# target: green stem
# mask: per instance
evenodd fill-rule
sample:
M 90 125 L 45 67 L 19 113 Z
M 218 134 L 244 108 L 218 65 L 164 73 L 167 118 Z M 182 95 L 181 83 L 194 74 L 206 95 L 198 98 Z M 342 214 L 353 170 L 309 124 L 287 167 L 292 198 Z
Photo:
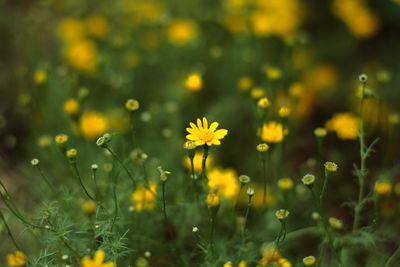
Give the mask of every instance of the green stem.
M 262 163 L 263 181 L 263 209 L 265 212 L 266 208 L 267 192 L 267 186 L 268 182 L 266 172 L 266 161 L 264 157 L 262 159 Z
M 395 257 L 398 257 L 400 253 L 400 245 L 393 254 L 389 257 L 385 263 L 384 267 L 390 267 L 392 262 L 397 258 Z
M 363 112 L 364 106 L 365 91 L 365 87 L 366 83 L 363 81 L 362 85 L 360 115 L 360 128 L 359 132 L 360 154 L 360 168 L 358 176 L 359 183 L 359 187 L 358 201 L 354 208 L 354 212 L 353 233 L 357 230 L 359 226 L 360 216 L 363 206 L 364 192 L 364 187 L 366 175 L 366 167 L 365 144 L 365 140 Z
M 54 193 L 55 191 L 55 189 L 54 188 L 47 178 L 44 174 L 42 170 L 39 165 L 36 165 L 37 169 L 38 169 L 39 173 L 40 174 L 42 178 L 48 186 Z
M 243 188 L 243 184 L 241 182 L 240 185 L 239 191 L 237 195 L 235 204 L 234 209 L 234 211 L 236 211 L 240 198 L 241 193 Z
M 203 150 L 202 167 L 202 177 L 203 181 L 207 181 L 208 180 L 206 167 L 206 163 L 208 156 L 209 148 L 211 148 L 207 145 L 204 145 L 203 148 L 204 148 Z
M 84 184 L 81 176 L 78 169 L 76 162 L 75 161 L 70 163 L 73 169 L 74 173 L 77 177 L 80 184 L 85 193 L 91 200 L 96 201 L 96 200 L 88 191 Z
M 122 161 L 112 149 L 107 146 L 108 147 L 105 147 L 110 153 L 118 162 L 123 168 L 129 177 L 132 181 L 135 189 L 136 187 L 136 182 L 131 172 L 125 165 Z
M 6 220 L 1 211 L 0 209 L 0 217 L 2 220 L 9 236 L 12 242 L 16 248 L 17 250 L 21 250 L 20 246 L 17 243 L 10 229 Z
M 162 190 L 163 206 L 163 210 L 164 220 L 167 221 L 168 219 L 167 220 L 166 204 L 165 189 L 165 183 L 167 182 L 163 181 L 162 184 Z

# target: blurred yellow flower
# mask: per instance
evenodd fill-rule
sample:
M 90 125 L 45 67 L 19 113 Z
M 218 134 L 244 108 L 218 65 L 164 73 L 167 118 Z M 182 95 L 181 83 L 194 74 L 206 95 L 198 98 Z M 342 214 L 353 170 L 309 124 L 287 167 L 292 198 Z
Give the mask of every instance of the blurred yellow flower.
M 283 1 L 279 0 L 270 0 L 266 1 L 262 0 L 255 0 L 256 7 L 255 12 L 250 16 L 250 21 L 252 29 L 255 35 L 261 37 L 269 35 L 276 35 L 282 37 L 288 37 L 294 35 L 302 20 L 302 12 L 300 4 L 298 0 L 287 0 Z
M 218 122 L 212 122 L 209 128 L 207 119 L 204 116 L 202 120 L 197 119 L 197 125 L 191 122 L 190 123 L 190 128 L 185 128 L 189 134 L 185 137 L 191 141 L 195 141 L 197 146 L 205 145 L 210 146 L 215 145 L 219 145 L 221 144 L 220 140 L 223 139 L 228 132 L 226 129 L 222 129 L 216 130 L 219 124 Z
M 26 258 L 25 254 L 21 251 L 18 250 L 14 252 L 16 253 L 8 254 L 7 257 L 7 262 L 10 267 L 24 267 L 26 263 Z
M 275 247 L 275 246 L 271 244 L 266 244 L 262 249 L 262 257 L 259 263 L 260 263 L 261 266 L 267 266 L 288 267 L 292 267 L 292 264 L 287 259 L 283 258 L 279 252 Z
M 263 196 L 263 186 L 261 185 L 256 184 L 254 185 L 255 189 L 255 193 L 252 199 L 252 206 L 254 206 L 256 208 L 260 208 L 264 207 L 263 202 L 264 201 Z M 271 206 L 271 205 L 274 201 L 273 194 L 272 196 L 271 190 L 268 186 L 267 189 L 265 203 L 267 207 Z M 241 199 L 241 203 L 247 204 L 248 200 L 248 197 L 243 195 Z
M 373 36 L 378 31 L 379 27 L 379 18 L 373 13 L 370 10 L 366 5 L 366 1 L 360 0 L 334 0 L 332 7 L 333 13 L 341 19 L 348 27 L 354 36 L 361 38 L 368 38 Z
M 252 89 L 250 93 L 251 93 L 251 97 L 256 100 L 261 98 L 265 96 L 265 92 L 264 88 L 260 87 L 256 87 L 252 88 Z
M 63 107 L 64 113 L 71 116 L 77 115 L 79 111 L 79 104 L 77 100 L 72 98 L 65 101 Z
M 59 22 L 57 29 L 57 33 L 60 38 L 65 42 L 69 43 L 72 42 L 79 40 L 83 38 L 85 34 L 85 28 L 83 22 L 77 19 L 73 18 L 65 18 Z
M 202 164 L 203 152 L 201 151 L 195 153 L 193 161 L 194 167 L 195 172 L 200 172 L 202 169 Z M 213 161 L 213 157 L 210 153 L 207 158 L 206 164 L 206 168 L 209 169 L 212 165 Z M 191 170 L 190 159 L 186 156 L 185 155 L 184 162 L 184 166 L 189 170 Z
M 186 78 L 184 83 L 184 87 L 190 91 L 199 91 L 202 89 L 203 83 L 202 77 L 200 73 L 196 72 L 192 72 L 194 73 L 190 73 Z
M 147 188 L 142 185 L 138 186 L 138 188 L 131 194 L 130 198 L 131 200 L 134 204 L 134 209 L 136 212 L 140 212 L 144 210 L 151 210 L 155 208 L 156 204 L 156 200 L 157 184 L 153 182 L 150 182 L 150 184 L 148 188 Z
M 392 185 L 390 181 L 384 180 L 380 180 L 376 181 L 374 188 L 375 193 L 381 196 L 388 195 L 392 192 Z
M 262 126 L 261 133 L 261 139 L 266 142 L 269 143 L 278 143 L 282 141 L 284 137 L 284 129 L 282 124 L 274 121 L 269 121 L 271 122 L 266 123 Z
M 52 141 L 51 137 L 47 135 L 43 135 L 39 137 L 37 141 L 37 145 L 42 148 L 47 148 L 51 145 Z
M 33 77 L 33 81 L 34 79 L 35 84 L 40 85 L 44 84 L 45 82 L 46 84 L 47 79 L 47 75 L 46 71 L 42 70 L 43 69 L 39 69 L 35 71 Z
M 251 77 L 245 76 L 241 77 L 238 81 L 238 88 L 242 91 L 246 91 L 250 90 L 251 86 L 253 85 L 253 81 Z
M 343 221 L 334 217 L 330 217 L 328 220 L 330 226 L 334 229 L 339 230 L 343 229 Z
M 94 201 L 90 200 L 87 200 L 83 202 L 81 207 L 83 212 L 88 215 L 91 215 L 95 213 L 96 211 L 96 203 Z
M 306 87 L 316 91 L 326 90 L 327 89 L 332 89 L 336 85 L 338 78 L 338 74 L 336 69 L 333 65 L 325 63 L 321 63 L 312 67 L 312 68 L 305 73 L 303 80 Z
M 207 196 L 206 201 L 208 208 L 212 208 L 216 207 L 220 205 L 220 200 L 218 195 L 214 193 L 209 193 Z
M 98 112 L 94 111 L 85 111 L 82 115 L 79 122 L 80 130 L 83 136 L 87 139 L 94 139 L 100 136 L 105 133 L 108 129 L 109 127 L 109 123 L 107 118 L 102 114 Z
M 335 131 L 339 138 L 345 140 L 355 140 L 358 136 L 359 127 L 360 123 L 359 118 L 350 113 L 336 113 L 331 119 L 327 121 L 325 125 L 327 129 L 331 131 Z
M 239 191 L 239 186 L 238 177 L 236 173 L 233 169 L 229 168 L 225 169 L 219 168 L 213 168 L 208 174 L 208 183 L 209 191 L 215 192 L 220 196 L 227 199 L 232 200 L 236 198 Z
M 104 262 L 105 260 L 105 252 L 102 250 L 97 250 L 95 253 L 94 257 L 92 260 L 89 256 L 85 256 L 81 261 L 81 266 L 84 267 L 115 267 L 116 265 L 112 261 Z
M 282 191 L 287 191 L 293 188 L 293 180 L 290 178 L 282 178 L 278 180 L 277 184 L 279 189 L 284 190 Z
M 179 46 L 184 45 L 189 42 L 193 40 L 197 37 L 198 33 L 198 29 L 197 26 L 194 21 L 193 21 L 189 19 L 176 19 L 169 24 L 167 30 L 167 36 L 169 41 L 174 44 Z
M 86 20 L 86 26 L 88 34 L 94 37 L 99 38 L 104 38 L 107 34 L 109 30 L 109 26 L 107 21 L 103 16 L 97 15 L 92 15 L 94 16 L 89 16 Z
M 70 65 L 78 70 L 86 72 L 91 73 L 95 71 L 97 67 L 96 54 L 96 47 L 95 43 L 88 39 L 80 39 L 69 44 L 66 49 L 65 56 L 67 61 Z
M 282 73 L 280 69 L 276 67 L 270 67 L 272 66 L 268 67 L 267 66 L 265 73 L 266 71 L 266 75 L 268 79 L 272 80 L 276 80 L 281 78 L 282 77 Z

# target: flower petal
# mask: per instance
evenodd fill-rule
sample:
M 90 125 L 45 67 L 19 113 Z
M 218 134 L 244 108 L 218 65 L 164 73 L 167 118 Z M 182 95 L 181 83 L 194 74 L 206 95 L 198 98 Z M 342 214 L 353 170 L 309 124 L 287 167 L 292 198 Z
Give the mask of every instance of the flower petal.
M 104 261 L 105 256 L 105 252 L 102 250 L 97 250 L 94 256 L 94 259 L 95 263 L 100 264 L 102 264 Z
M 226 136 L 228 132 L 228 130 L 224 129 L 220 129 L 216 131 L 215 132 L 214 134 L 215 138 L 220 139 L 224 138 L 225 134 Z
M 208 122 L 206 118 L 207 117 L 203 117 L 203 127 L 204 129 L 208 129 Z
M 201 120 L 198 118 L 197 121 L 197 127 L 200 129 L 198 130 L 203 130 L 203 128 Z
M 196 146 L 200 146 L 205 144 L 206 143 L 202 140 L 192 140 L 195 141 Z
M 191 134 L 187 134 L 189 135 L 186 135 L 186 139 L 190 140 L 191 141 L 195 141 L 199 139 L 196 135 Z
M 213 139 L 212 144 L 215 145 L 219 145 L 222 143 L 217 139 Z
M 214 132 L 217 128 L 219 124 L 218 122 L 215 122 L 211 123 L 209 130 L 210 128 L 210 131 Z

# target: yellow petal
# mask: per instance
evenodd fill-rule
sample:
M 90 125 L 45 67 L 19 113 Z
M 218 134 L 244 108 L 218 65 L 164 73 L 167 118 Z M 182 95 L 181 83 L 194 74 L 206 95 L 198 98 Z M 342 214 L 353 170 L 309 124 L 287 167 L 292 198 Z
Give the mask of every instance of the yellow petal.
M 186 134 L 186 139 L 187 139 L 191 141 L 195 141 L 199 139 L 198 138 L 197 136 L 192 134 L 188 134 L 187 136 Z
M 203 127 L 204 129 L 208 129 L 208 122 L 206 118 L 204 116 L 203 119 Z
M 94 259 L 97 264 L 102 264 L 104 261 L 105 256 L 105 252 L 102 250 L 97 250 L 95 254 Z
M 205 144 L 206 143 L 202 140 L 192 140 L 195 141 L 196 146 L 200 146 Z
M 217 128 L 219 124 L 218 122 L 215 122 L 211 123 L 209 130 L 210 128 L 210 131 L 214 132 Z
M 186 128 L 186 131 L 192 134 L 198 133 L 200 131 L 198 131 L 196 127 L 196 129 L 190 128 Z
M 212 144 L 215 145 L 219 145 L 222 143 L 217 139 L 213 139 Z
M 196 124 L 195 124 L 191 122 L 190 123 L 191 128 L 197 129 L 197 128 Z
M 222 139 L 226 134 L 227 136 L 228 130 L 225 129 L 221 129 L 216 131 L 215 132 L 214 134 L 215 138 L 220 139 Z
M 201 120 L 198 118 L 197 121 L 197 127 L 200 129 L 198 130 L 203 130 L 203 128 Z

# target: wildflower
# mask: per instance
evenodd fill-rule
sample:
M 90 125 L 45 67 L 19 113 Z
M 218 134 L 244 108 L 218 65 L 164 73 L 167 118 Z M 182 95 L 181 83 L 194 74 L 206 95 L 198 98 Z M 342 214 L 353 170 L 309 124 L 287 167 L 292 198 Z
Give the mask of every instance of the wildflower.
M 85 200 L 82 204 L 82 206 L 81 207 L 83 212 L 87 215 L 93 215 L 96 211 L 96 203 L 94 201 L 90 200 Z
M 208 174 L 208 186 L 211 191 L 217 188 L 219 197 L 220 196 L 230 200 L 234 200 L 237 195 L 239 191 L 239 185 L 236 172 L 232 169 L 228 168 L 229 169 L 213 168 Z
M 138 101 L 134 99 L 128 99 L 125 104 L 126 109 L 130 111 L 134 111 L 138 110 L 140 105 Z
M 161 166 L 158 166 L 157 168 L 160 174 L 160 180 L 163 182 L 167 181 L 168 177 L 169 173 L 170 174 L 172 173 L 169 171 L 164 171 Z
M 332 228 L 339 230 L 343 228 L 343 222 L 340 220 L 336 218 L 332 217 L 331 216 L 328 220 L 329 223 Z
M 366 74 L 363 74 L 359 75 L 359 81 L 362 83 L 366 83 L 368 79 L 368 76 Z
M 75 160 L 77 156 L 77 150 L 73 148 L 70 149 L 69 148 L 66 152 L 66 155 L 68 159 L 73 160 Z
M 96 15 L 92 15 L 94 16 L 89 16 L 86 20 L 86 27 L 89 34 L 94 37 L 99 38 L 104 38 L 107 34 L 109 30 L 109 28 L 107 20 L 102 16 Z
M 201 74 L 197 72 L 193 72 L 188 75 L 185 80 L 184 85 L 185 88 L 190 91 L 199 91 L 201 90 L 203 86 L 203 82 Z
M 288 267 L 292 267 L 292 264 L 286 259 L 282 257 L 278 249 L 276 249 L 274 245 L 269 244 L 262 247 L 262 258 L 259 262 L 261 266 L 269 266 Z
M 334 14 L 338 16 L 347 26 L 352 34 L 360 38 L 368 38 L 373 36 L 378 31 L 379 27 L 379 18 L 365 5 L 364 1 L 358 0 L 335 0 L 332 7 Z
M 291 0 L 283 1 L 277 0 L 267 1 L 268 2 L 262 1 L 257 2 L 257 7 L 256 11 L 251 14 L 250 21 L 251 28 L 255 35 L 255 36 L 260 37 L 271 35 L 276 35 L 283 38 L 288 37 L 294 35 L 297 29 L 300 25 L 302 20 L 302 16 L 301 15 L 302 11 L 300 1 L 296 0 Z
M 250 199 L 251 198 L 254 196 L 255 192 L 254 188 L 250 187 L 246 190 L 248 191 L 246 192 Z
M 70 116 L 73 116 L 78 114 L 79 110 L 79 105 L 78 101 L 72 98 L 70 99 L 69 99 L 64 102 L 63 109 L 64 113 Z
M 261 153 L 263 153 L 267 152 L 269 148 L 268 144 L 264 143 L 260 143 L 262 144 L 259 144 L 256 146 L 256 150 Z
M 73 18 L 66 18 L 62 20 L 61 20 L 59 24 L 58 23 L 57 32 L 58 36 L 64 41 L 68 43 L 70 43 L 78 40 L 83 38 L 84 34 L 84 25 L 80 20 Z
M 238 82 L 238 86 L 241 91 L 248 91 L 251 87 L 253 85 L 253 81 L 252 78 L 251 78 L 247 76 L 244 76 L 240 78 Z
M 197 119 L 197 127 L 194 123 L 190 123 L 191 128 L 185 128 L 189 134 L 185 136 L 189 140 L 194 141 L 197 146 L 205 145 L 210 146 L 215 145 L 219 145 L 221 144 L 220 140 L 223 139 L 228 132 L 226 129 L 222 129 L 216 130 L 219 124 L 218 122 L 212 122 L 209 128 L 207 119 L 203 116 L 203 120 Z
M 379 180 L 377 181 L 376 182 L 374 188 L 375 193 L 378 195 L 382 196 L 389 195 L 392 191 L 392 185 L 390 181 L 386 180 Z
M 262 140 L 267 142 L 268 143 L 278 143 L 282 141 L 284 137 L 284 132 L 283 125 L 279 123 L 274 121 L 270 121 L 262 126 L 261 134 L 261 138 Z
M 251 90 L 251 94 L 252 98 L 257 99 L 259 99 L 265 96 L 265 92 L 263 88 L 261 87 L 256 87 Z
M 280 190 L 281 189 L 283 191 L 287 191 L 293 188 L 293 180 L 290 178 L 283 178 L 279 179 L 277 183 Z
M 304 265 L 307 266 L 313 266 L 316 262 L 316 258 L 313 256 L 306 256 L 308 257 L 304 257 L 303 260 L 302 259 Z
M 209 193 L 207 196 L 206 201 L 208 208 L 215 208 L 219 206 L 220 204 L 220 200 L 217 194 L 213 193 Z
M 50 136 L 46 135 L 43 135 L 39 137 L 37 141 L 37 145 L 42 148 L 48 148 L 51 144 L 52 141 Z
M 229 261 L 225 263 L 224 263 L 223 267 L 233 267 L 232 263 Z
M 345 140 L 353 140 L 357 138 L 359 129 L 360 122 L 359 118 L 358 118 L 350 113 L 338 113 L 333 116 L 330 120 L 326 122 L 326 128 L 331 131 L 335 131 L 339 138 Z
M 81 263 L 82 267 L 112 267 L 116 266 L 114 262 L 110 261 L 106 262 L 104 262 L 105 258 L 105 252 L 102 250 L 97 250 L 95 253 L 94 257 L 92 260 L 89 256 L 85 256 L 81 261 Z
M 55 141 L 58 145 L 62 146 L 66 144 L 68 142 L 68 138 L 69 139 L 67 135 L 63 134 L 59 134 L 55 136 Z
M 338 168 L 337 164 L 333 162 L 326 162 L 324 165 L 326 171 L 329 172 L 336 172 Z
M 26 263 L 26 258 L 25 254 L 21 251 L 18 250 L 14 253 L 8 254 L 7 257 L 7 263 L 8 263 L 10 267 L 24 267 Z
M 290 213 L 289 211 L 284 209 L 279 209 L 281 210 L 277 210 L 275 213 L 275 217 L 276 216 L 278 220 L 282 220 L 286 219 L 289 215 Z
M 148 158 L 148 155 L 140 149 L 138 148 L 133 150 L 132 150 L 130 154 L 130 158 L 135 162 L 142 163 Z
M 96 44 L 92 41 L 88 39 L 79 39 L 69 44 L 66 50 L 65 55 L 67 61 L 70 65 L 78 70 L 89 73 L 92 73 L 96 71 L 97 65 L 96 55 L 97 53 Z
M 195 143 L 196 142 L 190 141 L 186 141 L 184 144 L 184 149 L 189 150 L 193 150 L 197 147 Z
M 240 175 L 238 178 L 240 183 L 243 184 L 248 184 L 250 181 L 251 180 L 249 176 L 245 175 Z
M 276 67 L 267 67 L 266 70 L 266 75 L 268 78 L 268 79 L 272 80 L 276 80 L 281 78 L 282 77 L 282 73 L 280 69 Z
M 282 118 L 286 118 L 290 116 L 291 110 L 289 107 L 283 106 L 285 107 L 281 107 L 278 112 L 280 117 Z
M 316 128 L 314 131 L 314 135 L 317 137 L 321 138 L 326 136 L 327 134 L 327 130 L 325 128 L 319 127 L 320 128 Z
M 303 176 L 302 180 L 303 184 L 309 187 L 313 186 L 313 185 L 315 181 L 315 176 L 311 174 L 307 174 Z
M 196 37 L 198 33 L 197 25 L 191 20 L 187 19 L 176 19 L 169 24 L 167 31 L 167 36 L 170 42 L 174 44 L 174 45 L 181 46 L 186 44 L 196 38 Z
M 97 171 L 98 167 L 98 165 L 96 164 L 92 164 L 91 167 L 92 171 Z
M 195 233 L 199 231 L 199 228 L 195 226 L 195 227 L 192 228 L 192 232 Z
M 40 162 L 39 159 L 35 158 L 31 160 L 31 164 L 32 166 L 36 166 L 39 165 Z
M 38 85 L 42 85 L 42 84 L 46 83 L 47 79 L 47 74 L 44 70 L 40 69 L 39 69 L 35 71 L 33 77 L 34 82 Z
M 142 185 L 138 186 L 138 188 L 131 194 L 130 198 L 131 200 L 134 204 L 135 210 L 136 212 L 140 212 L 144 210 L 151 210 L 155 208 L 156 204 L 156 196 L 155 194 L 157 190 L 157 184 L 153 182 L 150 182 L 149 187 L 147 188 Z
M 87 111 L 82 114 L 82 115 L 79 123 L 81 132 L 83 136 L 87 139 L 93 139 L 105 133 L 108 129 L 109 122 L 108 121 L 106 117 L 102 114 L 95 111 Z
M 262 109 L 265 109 L 269 107 L 270 105 L 270 103 L 267 97 L 262 97 L 264 98 L 260 98 L 257 103 L 257 106 Z
M 96 145 L 100 147 L 107 147 L 107 145 L 111 140 L 111 135 L 109 133 L 105 133 L 105 134 L 98 138 L 96 142 Z

